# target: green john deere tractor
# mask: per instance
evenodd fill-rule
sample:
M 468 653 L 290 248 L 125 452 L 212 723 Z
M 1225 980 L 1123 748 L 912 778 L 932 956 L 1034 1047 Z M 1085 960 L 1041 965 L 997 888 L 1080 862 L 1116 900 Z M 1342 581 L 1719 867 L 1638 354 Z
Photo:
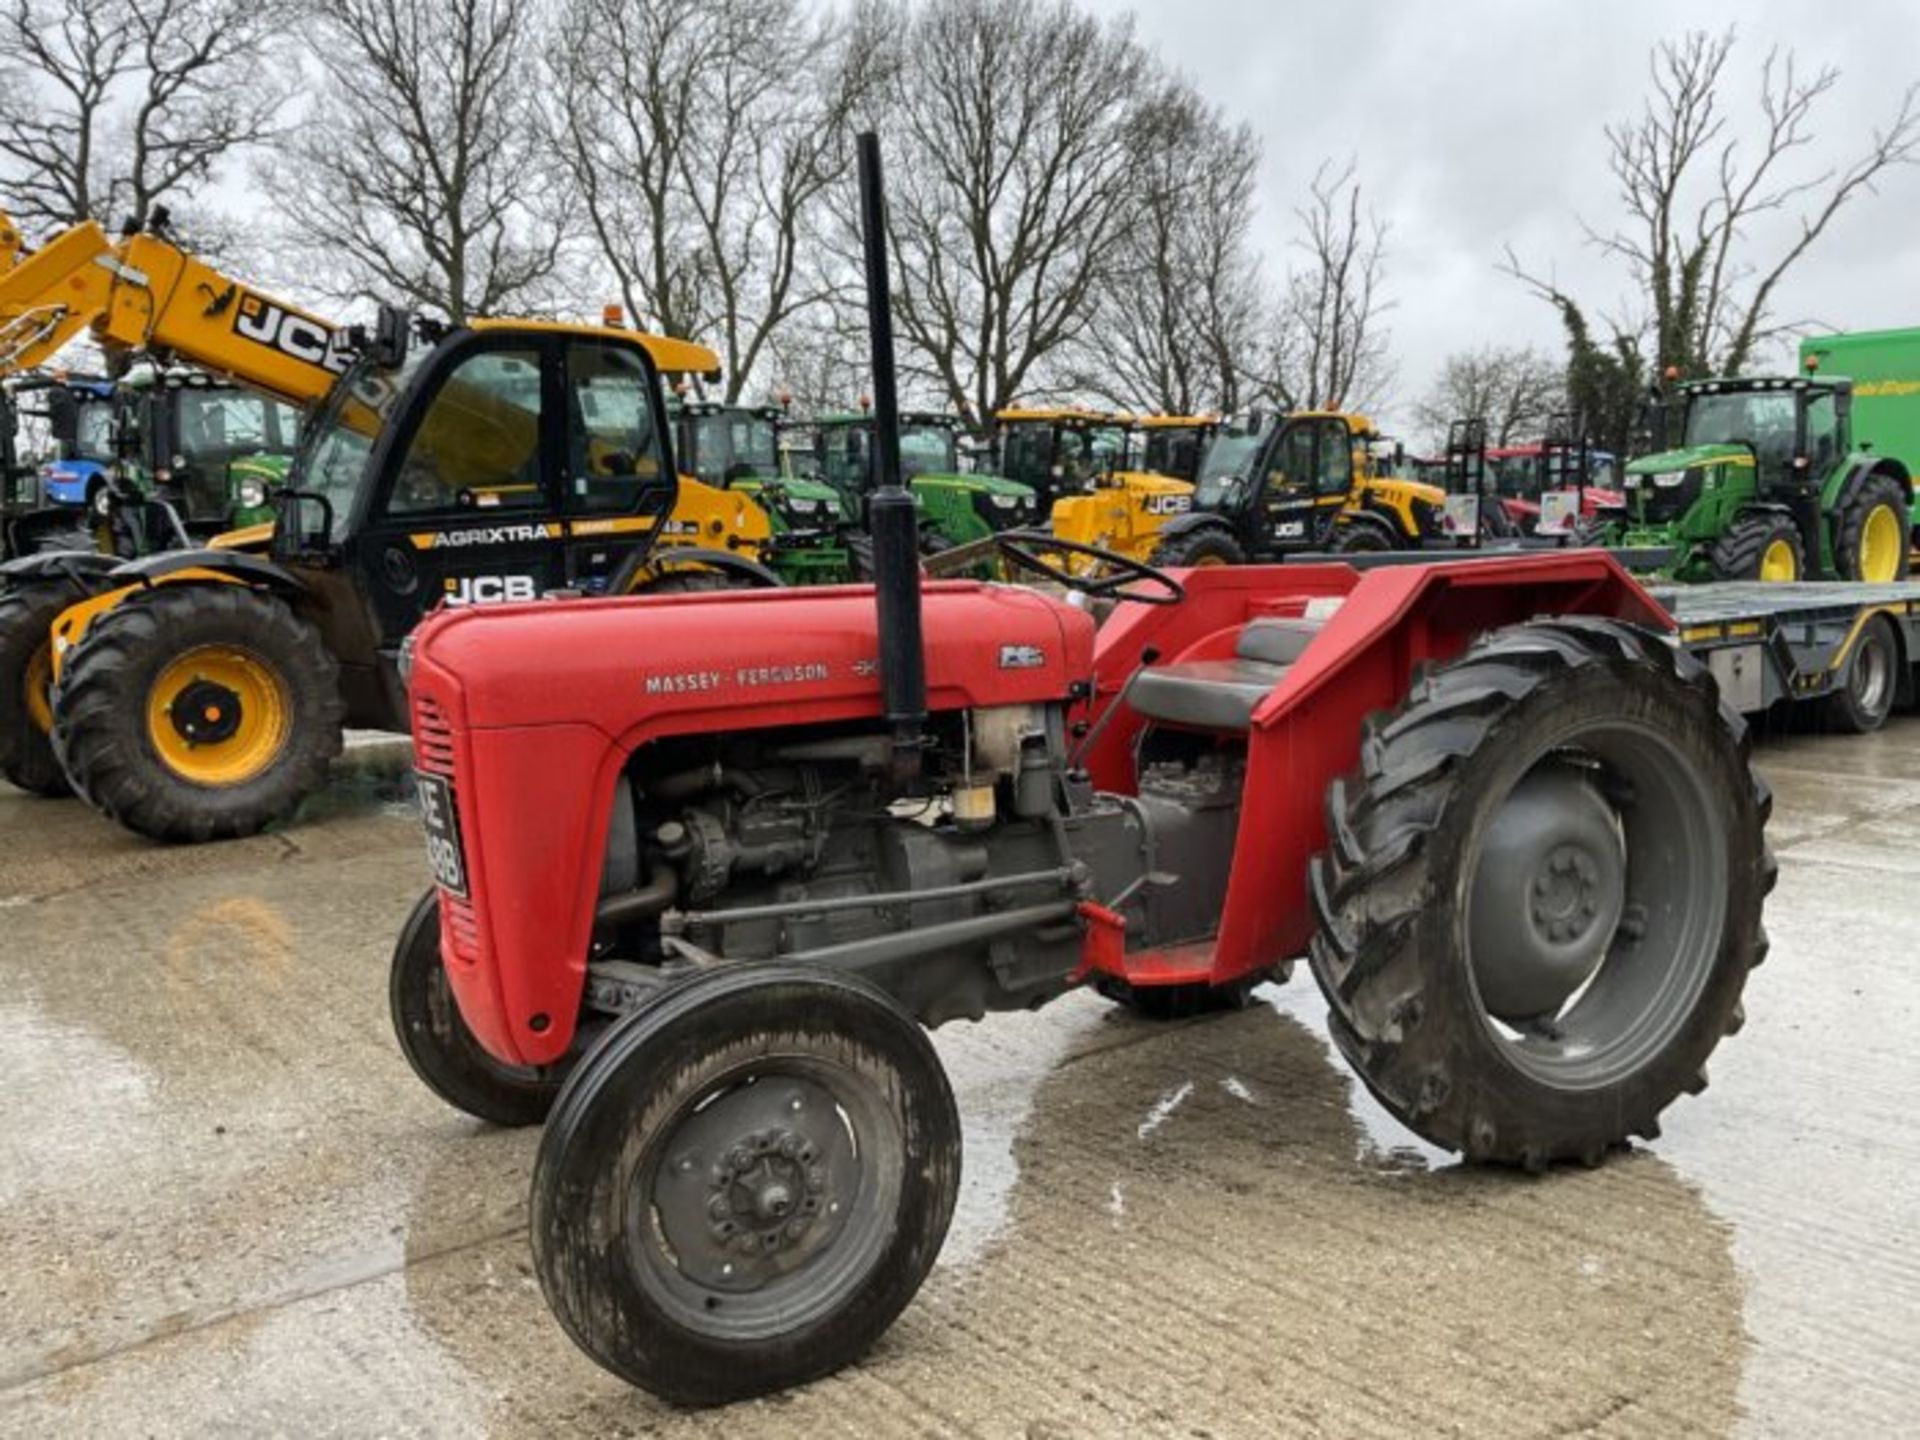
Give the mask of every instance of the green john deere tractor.
M 1884 582 L 1908 574 L 1909 514 L 1914 492 L 1907 464 L 1854 433 L 1852 381 L 1809 375 L 1693 381 L 1678 385 L 1662 399 L 1667 443 L 1677 434 L 1678 444 L 1632 461 L 1625 471 L 1626 518 L 1608 528 L 1608 544 L 1669 550 L 1664 573 L 1677 580 L 1793 580 L 1819 578 Z
M 774 405 L 752 407 L 682 399 L 675 404 L 675 447 L 679 471 L 712 486 L 747 494 L 765 511 L 772 534 L 760 553 L 763 562 L 788 584 L 839 583 L 859 577 L 849 528 L 859 519 L 833 485 L 791 474 L 783 462 L 781 436 L 787 425 L 785 408 Z
M 985 539 L 1000 531 L 1044 525 L 1046 514 L 1031 486 L 988 473 L 961 473 L 958 449 L 960 422 L 953 416 L 928 412 L 904 412 L 900 417 L 900 448 L 903 477 L 919 510 L 923 550 L 934 552 Z M 815 454 L 820 479 L 840 490 L 855 507 L 855 515 L 864 525 L 865 501 L 872 488 L 872 417 L 863 412 L 824 416 L 815 422 Z

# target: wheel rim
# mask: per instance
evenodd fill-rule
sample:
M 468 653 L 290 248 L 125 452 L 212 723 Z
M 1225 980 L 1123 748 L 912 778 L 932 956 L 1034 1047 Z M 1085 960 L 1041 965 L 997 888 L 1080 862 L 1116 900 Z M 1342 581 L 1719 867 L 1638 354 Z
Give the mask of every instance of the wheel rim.
M 1606 720 L 1575 727 L 1544 745 L 1484 823 L 1471 862 L 1465 932 L 1469 976 L 1483 1020 L 1510 1064 L 1537 1080 L 1567 1091 L 1602 1088 L 1632 1075 L 1667 1046 L 1689 1017 L 1713 970 L 1725 927 L 1727 847 L 1706 782 L 1662 733 L 1638 721 Z
M 229 645 L 204 645 L 188 650 L 166 664 L 150 687 L 147 709 L 147 737 L 161 763 L 181 778 L 200 785 L 229 786 L 247 782 L 267 771 L 284 751 L 292 728 L 292 707 L 285 683 L 276 669 L 251 652 Z
M 1875 507 L 1868 515 L 1862 529 L 1860 552 L 1860 580 L 1881 583 L 1897 578 L 1904 541 L 1898 519 L 1891 508 L 1883 504 Z
M 1216 568 L 1225 566 L 1228 562 L 1221 556 L 1209 553 L 1202 555 L 1191 562 L 1194 568 Z
M 751 1062 L 715 1080 L 682 1106 L 635 1173 L 627 1192 L 625 1233 L 636 1276 L 663 1308 L 688 1329 L 728 1339 L 751 1340 L 795 1331 L 840 1308 L 865 1284 L 893 1234 L 907 1164 L 904 1137 L 887 1099 L 873 1083 L 843 1066 L 809 1056 L 776 1056 Z
M 1870 626 L 1863 634 L 1850 663 L 1848 682 L 1857 708 L 1866 715 L 1877 715 L 1886 704 L 1892 684 L 1892 661 L 1887 644 L 1876 626 Z
M 23 677 L 25 713 L 31 725 L 42 734 L 50 734 L 52 730 L 52 715 L 50 698 L 52 679 L 50 642 L 42 642 L 28 658 Z
M 1792 543 L 1784 538 L 1775 538 L 1768 543 L 1763 552 L 1760 569 L 1760 580 L 1767 582 L 1791 582 L 1797 579 L 1797 561 Z

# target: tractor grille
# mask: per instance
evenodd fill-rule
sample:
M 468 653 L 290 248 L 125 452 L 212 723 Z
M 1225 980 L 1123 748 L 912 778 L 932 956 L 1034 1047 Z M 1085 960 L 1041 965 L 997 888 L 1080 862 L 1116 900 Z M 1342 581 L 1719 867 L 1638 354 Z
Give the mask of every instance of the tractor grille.
M 1696 466 L 1686 470 L 1682 481 L 1678 485 L 1666 486 L 1653 485 L 1651 477 L 1641 477 L 1643 520 L 1652 523 L 1666 523 L 1676 520 L 1693 506 L 1702 496 L 1705 468 Z
M 452 730 L 439 706 L 427 695 L 416 695 L 413 706 L 413 736 L 416 768 L 444 778 L 457 809 L 459 796 L 456 778 L 455 747 Z M 470 901 L 444 891 L 440 892 L 443 947 L 451 958 L 469 964 L 477 962 L 480 952 L 480 938 L 476 917 Z M 474 878 L 469 868 L 468 881 L 470 893 Z

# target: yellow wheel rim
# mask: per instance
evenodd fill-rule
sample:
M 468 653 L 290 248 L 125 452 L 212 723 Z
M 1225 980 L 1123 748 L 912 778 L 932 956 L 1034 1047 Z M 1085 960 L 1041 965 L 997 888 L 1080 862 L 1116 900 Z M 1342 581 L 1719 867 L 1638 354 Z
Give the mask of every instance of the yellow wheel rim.
M 28 659 L 23 679 L 25 712 L 30 723 L 42 734 L 50 734 L 52 729 L 50 694 L 52 679 L 50 642 L 43 642 Z
M 1899 518 L 1891 508 L 1881 504 L 1870 512 L 1863 526 L 1859 558 L 1860 580 L 1871 582 L 1887 582 L 1897 577 L 1902 550 L 1905 543 Z
M 1770 541 L 1763 553 L 1760 568 L 1760 580 L 1768 582 L 1793 582 L 1798 578 L 1795 554 L 1790 542 L 1780 537 Z
M 266 772 L 285 749 L 292 727 L 292 707 L 285 683 L 275 669 L 246 650 L 224 645 L 204 645 L 186 651 L 166 664 L 149 690 L 146 719 L 150 745 L 163 764 L 182 780 L 218 788 L 244 783 Z
M 1205 555 L 1193 562 L 1193 568 L 1213 568 L 1225 566 L 1228 562 L 1218 555 Z

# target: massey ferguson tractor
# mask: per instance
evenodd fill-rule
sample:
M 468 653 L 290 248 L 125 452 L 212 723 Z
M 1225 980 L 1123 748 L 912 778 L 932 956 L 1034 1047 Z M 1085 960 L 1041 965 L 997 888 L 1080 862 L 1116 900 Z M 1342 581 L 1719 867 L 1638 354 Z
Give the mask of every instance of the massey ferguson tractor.
M 899 482 L 877 146 L 860 138 L 880 481 L 872 503 L 874 586 L 548 601 L 436 612 L 415 631 L 405 660 L 434 888 L 420 900 L 396 947 L 390 993 L 401 1046 L 424 1081 L 457 1107 L 499 1124 L 546 1123 L 532 1181 L 531 1240 L 540 1285 L 566 1332 L 608 1370 L 675 1402 L 708 1405 L 798 1384 L 855 1361 L 910 1302 L 941 1247 L 960 1183 L 960 1120 L 925 1028 L 1040 1005 L 1085 984 L 1151 1017 L 1224 1007 L 1308 955 L 1339 1049 L 1378 1100 L 1420 1136 L 1471 1159 L 1538 1170 L 1656 1137 L 1665 1106 L 1704 1087 L 1707 1057 L 1741 1022 L 1741 988 L 1766 951 L 1760 913 L 1775 872 L 1762 835 L 1770 802 L 1709 673 L 1669 643 L 1665 615 L 1604 552 L 1566 551 L 1358 571 L 1340 563 L 1163 571 L 1112 553 L 1090 574 L 1065 542 L 1026 532 L 1002 536 L 1004 558 L 1065 592 L 1119 601 L 1100 631 L 1076 601 L 995 583 L 920 580 L 912 500 Z

